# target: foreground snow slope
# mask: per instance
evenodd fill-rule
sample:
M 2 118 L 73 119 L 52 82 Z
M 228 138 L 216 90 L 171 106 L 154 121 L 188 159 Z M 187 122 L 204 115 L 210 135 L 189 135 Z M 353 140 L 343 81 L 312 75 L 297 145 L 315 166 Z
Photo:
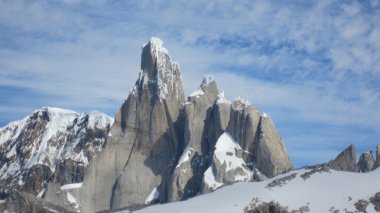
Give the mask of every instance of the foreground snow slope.
M 314 173 L 308 178 L 304 179 L 301 175 L 312 170 L 306 169 L 300 169 L 283 174 L 262 182 L 243 182 L 221 188 L 215 192 L 195 197 L 186 201 L 172 203 L 152 206 L 138 211 L 142 213 L 179 212 L 195 212 L 199 213 L 204 212 L 244 212 L 244 208 L 250 204 L 253 199 L 257 205 L 262 202 L 277 201 L 282 207 L 288 207 L 288 210 L 298 210 L 302 207 L 309 208 L 310 212 L 330 212 L 334 210 L 340 210 L 340 212 L 352 211 L 356 210 L 354 204 L 360 199 L 368 200 L 378 192 L 380 192 L 380 168 L 369 173 L 361 173 L 341 172 L 332 170 Z M 286 176 L 290 179 L 279 185 L 271 187 L 267 187 L 272 181 Z M 367 212 L 376 212 L 373 205 L 370 202 L 367 207 Z M 291 174 L 295 174 L 293 179 L 291 179 Z

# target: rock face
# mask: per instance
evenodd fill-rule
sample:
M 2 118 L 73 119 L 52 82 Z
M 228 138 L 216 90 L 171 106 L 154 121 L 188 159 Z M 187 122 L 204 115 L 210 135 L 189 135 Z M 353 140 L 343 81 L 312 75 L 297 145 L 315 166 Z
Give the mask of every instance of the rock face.
M 354 145 L 351 145 L 343 151 L 333 160 L 328 163 L 328 166 L 332 169 L 339 171 L 346 171 L 355 172 L 357 171 L 356 160 L 356 150 Z
M 380 145 L 377 145 L 376 148 L 376 159 L 375 163 L 374 168 L 375 169 L 379 167 L 380 167 Z
M 368 151 L 363 153 L 362 153 L 359 159 L 358 164 L 358 172 L 363 172 L 361 173 L 367 172 L 371 172 L 374 167 L 375 162 L 373 158 L 372 151 Z
M 271 177 L 289 170 L 293 167 L 291 163 L 287 152 L 279 134 L 276 129 L 272 120 L 269 116 L 264 113 L 261 117 L 259 128 L 260 130 L 258 143 L 254 147 L 253 151 L 254 161 L 256 168 L 263 172 L 267 177 Z
M 185 112 L 186 122 L 184 132 L 184 141 L 186 147 L 176 167 L 172 177 L 172 188 L 168 190 L 171 192 L 169 199 L 171 201 L 186 199 L 200 192 L 209 192 L 214 190 L 219 187 L 240 181 L 262 180 L 275 175 L 290 170 L 292 167 L 288 154 L 273 124 L 267 126 L 267 118 L 271 124 L 270 118 L 266 114 L 261 113 L 246 100 L 240 99 L 235 99 L 232 103 L 226 99 L 223 92 L 218 94 L 218 90 L 215 82 L 212 77 L 207 77 L 202 83 L 199 89 L 191 93 L 185 105 Z M 261 172 L 261 167 L 264 172 Z
M 79 157 L 74 159 L 61 157 L 53 172 L 47 173 L 44 184 L 45 188 L 39 188 L 32 193 L 36 194 L 45 189 L 42 196 L 44 200 L 72 211 L 92 212 L 116 210 L 123 208 L 136 209 L 147 205 L 187 199 L 198 194 L 212 191 L 219 187 L 241 181 L 263 180 L 292 169 L 292 165 L 284 145 L 271 119 L 265 113 L 261 113 L 246 100 L 238 98 L 231 102 L 218 90 L 215 80 L 210 75 L 204 78 L 199 88 L 185 99 L 183 90 L 181 73 L 177 64 L 173 63 L 161 40 L 153 37 L 143 48 L 141 58 L 141 71 L 134 87 L 118 111 L 105 143 L 95 144 L 91 137 L 87 137 L 88 144 L 74 149 L 80 155 L 91 156 L 82 161 L 83 168 L 77 166 Z M 102 151 L 94 155 L 87 154 L 87 147 L 93 144 L 97 146 L 89 149 Z M 70 141 L 79 135 L 74 134 L 64 141 Z M 43 125 L 35 125 L 34 129 L 43 129 Z M 75 122 L 71 121 L 67 123 L 79 123 L 83 122 L 78 118 Z M 108 130 L 99 135 L 103 139 Z M 45 169 L 41 167 L 38 172 Z
M 14 191 L 10 191 L 1 195 L 0 212 L 18 212 L 41 213 L 45 213 L 68 212 L 76 212 L 74 211 L 69 211 L 64 208 L 42 200 L 42 199 L 26 193 Z
M 185 123 L 183 135 L 183 140 L 185 149 L 182 154 L 175 168 L 171 177 L 168 200 L 173 201 L 185 199 L 196 195 L 200 191 L 203 175 L 207 167 L 210 163 L 213 150 L 216 141 L 215 136 L 210 134 L 215 133 L 213 119 L 213 106 L 217 98 L 218 90 L 215 82 L 212 77 L 205 77 L 199 89 L 190 94 L 184 107 L 185 117 Z
M 136 84 L 136 88 L 132 92 L 128 98 L 127 105 L 122 107 L 128 110 L 126 113 L 122 113 L 121 120 L 122 132 L 136 136 L 124 142 L 133 143 L 131 151 L 123 170 L 123 172 L 116 181 L 112 197 L 111 209 L 116 209 L 130 205 L 139 204 L 159 202 L 166 202 L 167 198 L 167 186 L 170 175 L 180 154 L 181 145 L 182 138 L 179 137 L 177 133 L 182 124 L 181 110 L 184 98 L 180 71 L 177 64 L 173 63 L 170 58 L 167 51 L 162 45 L 162 41 L 155 39 L 151 39 L 148 45 L 143 48 L 140 78 Z M 153 199 L 147 199 L 153 191 L 156 195 Z
M 103 113 L 93 112 L 85 114 L 80 114 L 72 111 L 55 108 L 46 107 L 35 111 L 29 116 L 19 121 L 13 122 L 0 129 L 0 189 L 4 191 L 8 189 L 17 190 L 32 194 L 41 196 L 45 190 L 48 181 L 56 182 L 61 185 L 83 181 L 84 171 L 91 160 L 103 147 L 109 127 L 112 123 L 112 119 Z
M 173 63 L 167 51 L 162 45 L 162 41 L 153 37 L 148 44 L 144 46 L 142 53 L 141 70 L 139 77 L 133 89 L 126 100 L 117 113 L 114 124 L 111 129 L 105 148 L 97 157 L 86 173 L 80 200 L 83 212 L 92 212 L 111 209 L 117 209 L 122 207 L 162 202 L 166 202 L 168 180 L 183 147 L 180 143 L 182 140 L 181 135 L 177 135 L 183 124 L 182 111 L 184 96 L 180 72 L 177 64 Z M 156 196 L 148 196 L 152 193 Z

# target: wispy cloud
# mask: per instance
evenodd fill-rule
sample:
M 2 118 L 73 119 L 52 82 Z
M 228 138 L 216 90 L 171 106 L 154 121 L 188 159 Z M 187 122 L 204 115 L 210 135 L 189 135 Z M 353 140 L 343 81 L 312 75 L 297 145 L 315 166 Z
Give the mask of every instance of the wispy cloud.
M 8 88 L 22 88 L 29 92 L 35 101 L 31 106 L 54 105 L 83 111 L 95 109 L 113 113 L 132 87 L 139 71 L 141 46 L 152 36 L 162 37 L 174 60 L 180 62 L 185 81 L 184 85 L 187 93 L 197 88 L 203 75 L 209 73 L 215 74 L 219 86 L 231 98 L 240 95 L 247 97 L 262 110 L 269 112 L 277 123 L 292 151 L 301 153 L 304 147 L 298 148 L 293 130 L 300 129 L 311 134 L 306 143 L 314 147 L 320 140 L 319 134 L 329 135 L 342 148 L 348 143 L 355 143 L 362 149 L 367 149 L 380 139 L 380 134 L 373 130 L 380 128 L 380 22 L 380 6 L 379 1 L 261 1 L 192 1 L 186 3 L 168 0 L 118 1 L 99 0 L 95 1 L 80 0 L 48 1 L 14 1 L 6 0 L 0 2 L 0 86 L 7 92 L 1 96 L 5 99 L 15 96 L 15 90 Z M 2 124 L 29 112 L 28 102 L 2 102 L 0 113 L 5 114 L 12 107 L 18 107 L 13 116 L 1 117 Z M 319 125 L 330 126 L 317 134 L 309 131 Z M 351 141 L 365 132 L 369 138 Z M 325 153 L 336 152 L 331 147 L 325 146 Z M 352 127 L 357 127 L 358 132 L 351 134 Z M 372 145 L 365 142 L 369 139 L 374 140 Z M 295 160 L 302 162 L 301 154 Z M 334 130 L 343 134 L 332 134 Z M 319 160 L 317 155 L 311 159 Z

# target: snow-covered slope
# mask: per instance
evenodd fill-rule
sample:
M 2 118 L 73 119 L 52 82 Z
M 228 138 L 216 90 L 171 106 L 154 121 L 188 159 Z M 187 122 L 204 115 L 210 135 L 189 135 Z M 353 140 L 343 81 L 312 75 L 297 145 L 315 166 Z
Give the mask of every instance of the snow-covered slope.
M 189 200 L 185 201 L 152 206 L 136 212 L 147 213 L 174 212 L 178 213 L 195 212 L 200 213 L 205 212 L 216 212 L 220 213 L 225 212 L 248 212 L 256 207 L 263 206 L 271 201 L 283 207 L 284 212 L 295 210 L 299 212 L 313 212 L 317 213 L 326 212 L 350 212 L 357 212 L 361 208 L 365 208 L 367 212 L 376 212 L 374 205 L 380 198 L 380 193 L 378 194 L 376 202 L 375 194 L 380 191 L 380 168 L 368 173 L 359 173 L 336 171 L 321 167 L 314 170 L 308 169 L 302 169 L 289 172 L 261 182 L 243 182 L 221 188 L 211 193 L 198 196 Z
M 0 189 L 4 190 L 8 188 L 17 189 L 36 195 L 42 192 L 48 180 L 55 179 L 62 184 L 81 181 L 83 170 L 86 167 L 93 156 L 102 149 L 107 135 L 109 127 L 113 121 L 111 117 L 99 112 L 92 112 L 84 114 L 62 109 L 49 107 L 45 107 L 35 111 L 30 115 L 19 121 L 13 122 L 0 129 Z

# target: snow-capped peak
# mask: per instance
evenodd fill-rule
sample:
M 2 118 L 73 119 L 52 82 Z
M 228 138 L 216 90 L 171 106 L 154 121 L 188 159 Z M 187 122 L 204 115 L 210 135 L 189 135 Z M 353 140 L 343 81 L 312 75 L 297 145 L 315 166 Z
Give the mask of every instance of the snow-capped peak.
M 172 61 L 168 51 L 163 45 L 163 41 L 160 39 L 153 36 L 148 43 L 143 47 L 142 59 L 142 65 L 138 80 L 136 84 L 131 93 L 136 94 L 141 90 L 148 87 L 148 85 L 153 85 L 157 90 L 155 91 L 160 100 L 166 99 L 169 97 L 178 99 L 179 97 L 183 98 L 183 92 L 181 76 L 178 63 Z
M 47 112 L 51 115 L 65 115 L 74 114 L 78 114 L 77 112 L 70 110 L 59 108 L 46 106 L 39 109 L 34 112 L 39 111 L 37 112 L 43 111 Z
M 149 43 L 150 41 L 151 45 L 156 47 L 157 48 L 163 48 L 163 41 L 159 38 L 155 37 L 151 37 Z
M 114 120 L 113 119 L 113 118 L 101 112 L 95 111 L 91 111 L 88 113 L 83 115 L 88 115 L 88 128 L 95 128 L 93 127 L 103 128 L 107 126 L 108 125 L 112 126 Z
M 163 46 L 163 41 L 159 38 L 155 37 L 151 37 L 148 44 L 152 45 L 151 46 L 151 50 L 153 54 L 155 51 L 157 55 L 158 52 L 160 52 L 164 53 L 168 55 L 169 53 L 167 49 Z
M 57 164 L 63 161 L 68 160 L 74 161 L 79 167 L 88 165 L 89 159 L 102 149 L 110 125 L 112 125 L 113 118 L 99 112 L 93 111 L 89 113 L 78 113 L 74 111 L 51 107 L 43 107 L 36 110 L 30 115 L 19 121 L 13 122 L 0 129 L 0 153 L 4 153 L 5 161 L 0 162 L 0 181 L 15 180 L 7 184 L 11 187 L 13 183 L 20 187 L 24 187 L 23 175 L 25 175 L 37 168 L 50 168 L 44 170 L 40 177 L 50 177 L 55 171 Z M 34 187 L 33 189 L 35 194 L 43 189 L 43 184 Z M 26 187 L 33 187 L 26 184 Z

